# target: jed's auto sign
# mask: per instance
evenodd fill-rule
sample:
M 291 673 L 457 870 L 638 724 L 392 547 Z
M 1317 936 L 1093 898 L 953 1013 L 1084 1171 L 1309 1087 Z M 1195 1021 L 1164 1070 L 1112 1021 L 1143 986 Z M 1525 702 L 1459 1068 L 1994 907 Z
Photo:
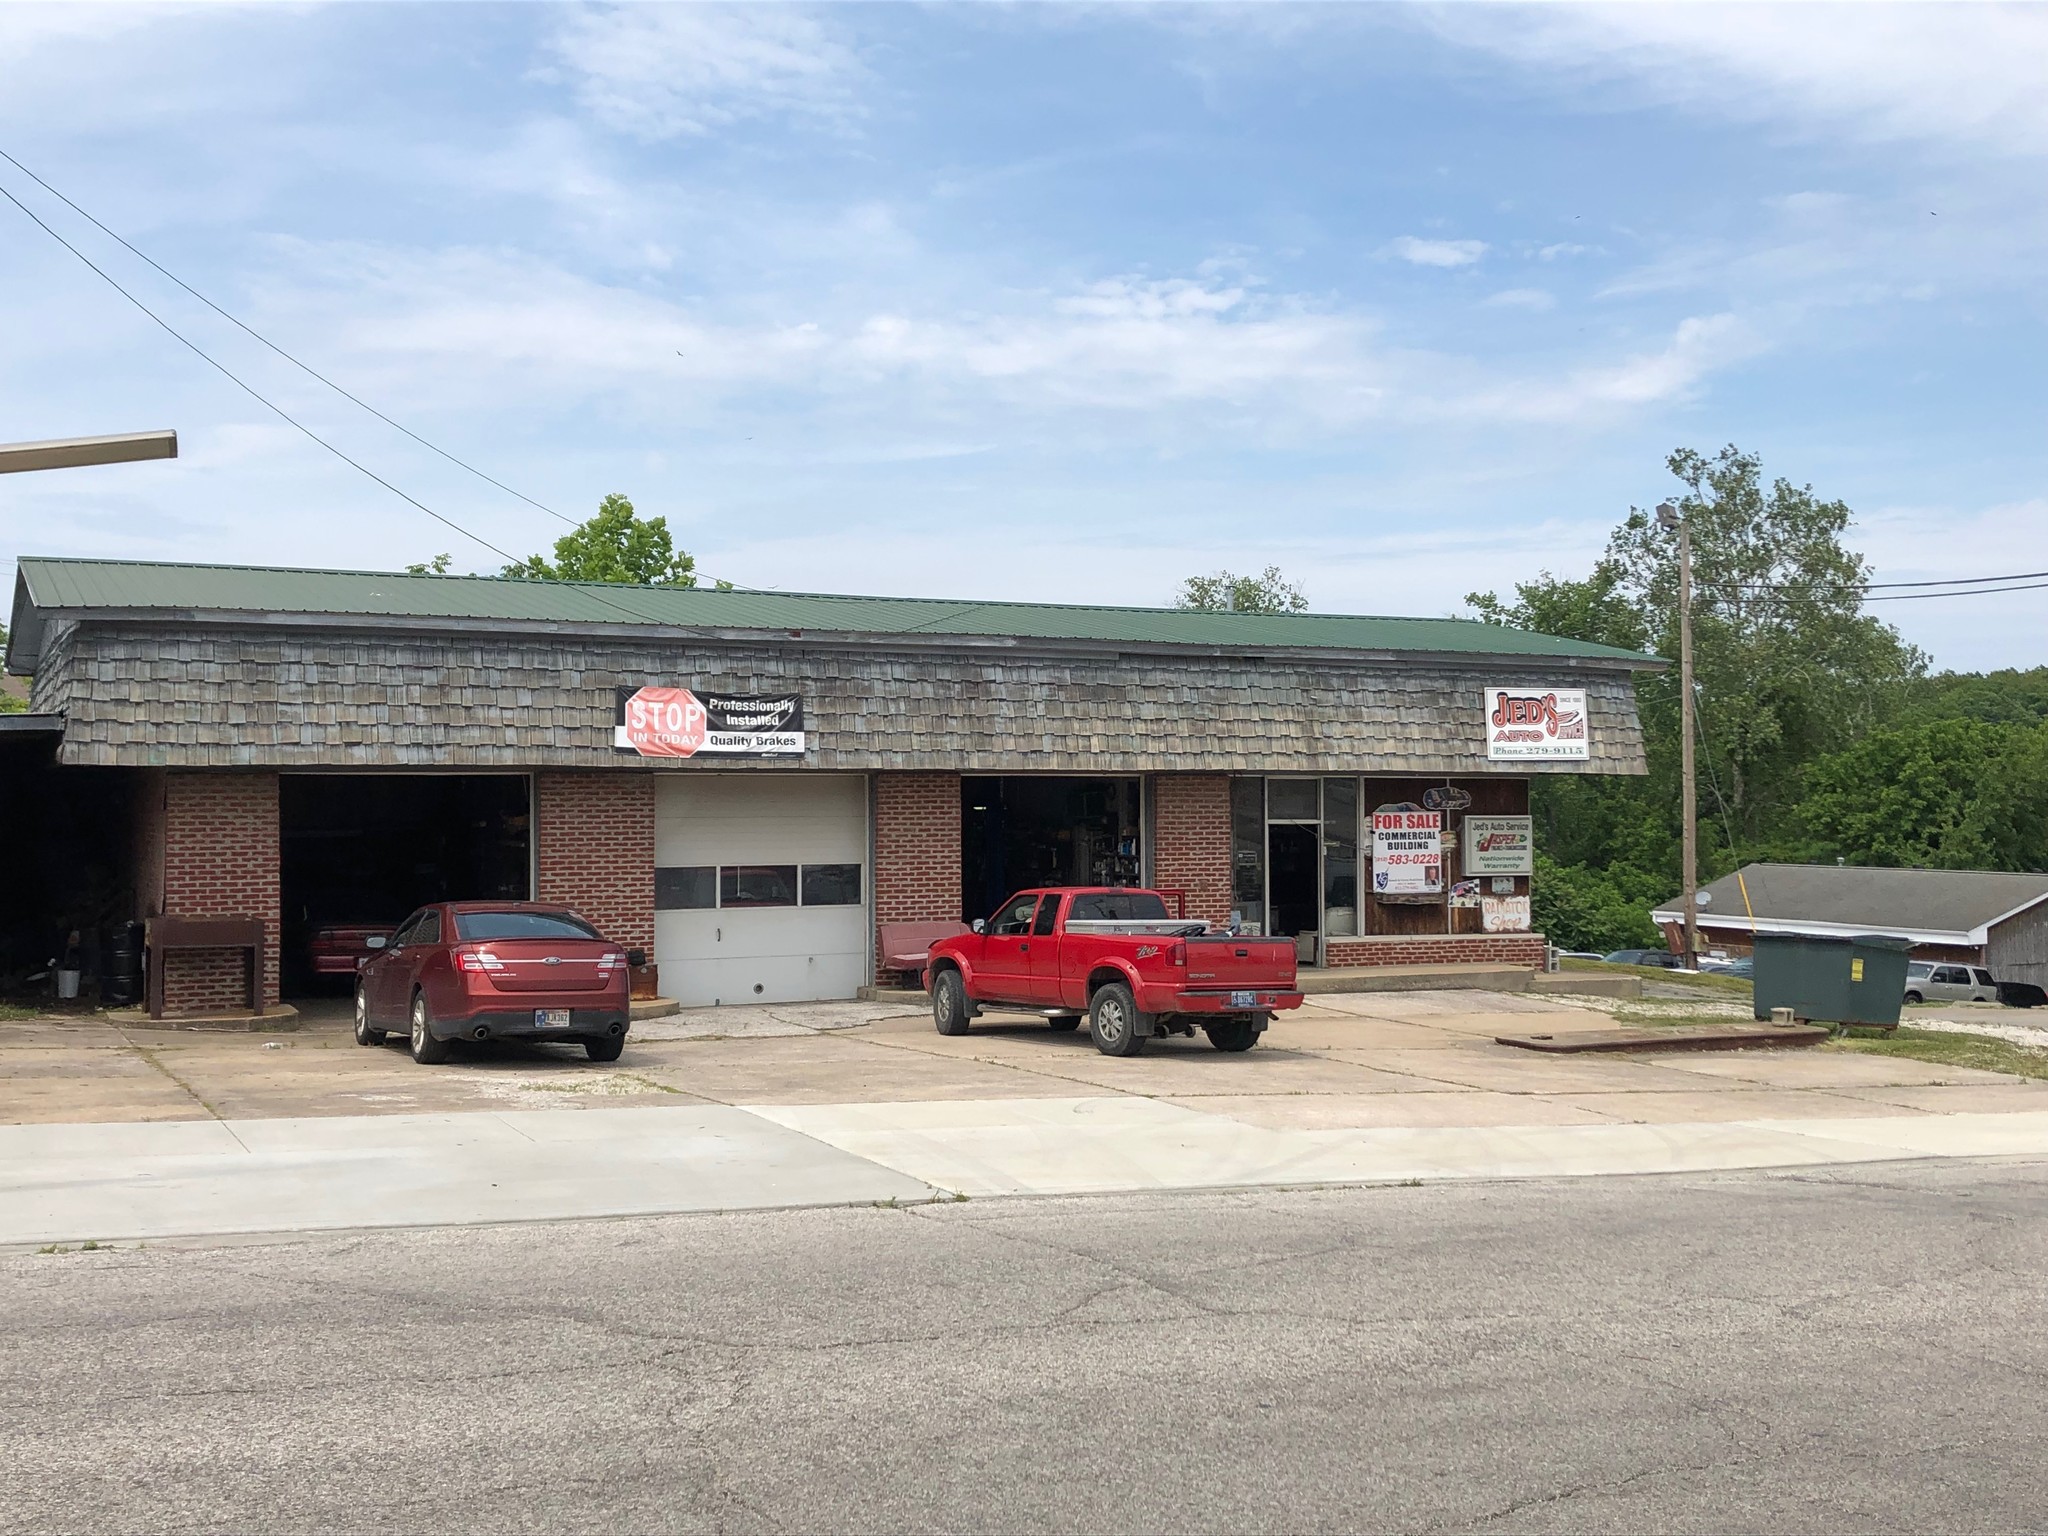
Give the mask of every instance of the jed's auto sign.
M 648 686 L 617 689 L 614 741 L 616 751 L 647 757 L 690 758 L 700 754 L 755 757 L 802 756 L 806 748 L 801 696 L 756 697 L 699 692 L 683 687 Z
M 1489 761 L 1587 760 L 1590 755 L 1586 693 L 1578 690 L 1499 686 L 1486 689 L 1484 696 Z

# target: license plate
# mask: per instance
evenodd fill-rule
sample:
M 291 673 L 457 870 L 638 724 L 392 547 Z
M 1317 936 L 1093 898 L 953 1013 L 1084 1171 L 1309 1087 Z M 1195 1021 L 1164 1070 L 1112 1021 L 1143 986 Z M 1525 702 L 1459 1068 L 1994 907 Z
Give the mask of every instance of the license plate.
M 534 1021 L 536 1026 L 546 1028 L 569 1027 L 572 1018 L 571 1009 L 541 1009 L 535 1011 Z
M 1247 1008 L 1256 1006 L 1256 993 L 1249 991 L 1233 991 L 1230 995 L 1230 1006 L 1234 1008 Z

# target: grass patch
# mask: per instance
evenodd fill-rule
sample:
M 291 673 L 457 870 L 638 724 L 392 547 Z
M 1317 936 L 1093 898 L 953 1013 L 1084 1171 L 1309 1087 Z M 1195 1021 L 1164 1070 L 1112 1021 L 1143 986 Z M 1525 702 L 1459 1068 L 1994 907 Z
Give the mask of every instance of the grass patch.
M 1683 974 L 1659 967 L 1621 965 L 1595 961 L 1561 959 L 1560 969 L 1569 973 L 1593 975 L 1631 975 L 1639 977 L 1647 984 L 1658 984 L 1714 996 L 1749 997 L 1752 991 L 1751 978 L 1712 973 Z
M 14 1022 L 25 1021 L 42 1017 L 38 1010 L 0 1002 L 0 1022 Z
M 2048 1051 L 2027 1048 L 1990 1036 L 1919 1030 L 1903 1026 L 1888 1035 L 1869 1033 L 1844 1034 L 1826 1044 L 1827 1049 L 1913 1059 L 1932 1064 L 1997 1072 L 2027 1078 L 2048 1079 Z

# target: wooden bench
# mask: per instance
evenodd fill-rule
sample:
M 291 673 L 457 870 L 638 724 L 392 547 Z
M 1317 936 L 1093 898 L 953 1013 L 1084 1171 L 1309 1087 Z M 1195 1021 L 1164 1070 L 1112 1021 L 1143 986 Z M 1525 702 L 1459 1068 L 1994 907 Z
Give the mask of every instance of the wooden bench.
M 884 923 L 879 926 L 881 959 L 880 970 L 884 973 L 909 974 L 909 985 L 922 986 L 921 977 L 930 946 L 938 940 L 970 932 L 968 925 L 957 921 L 928 921 L 907 923 Z

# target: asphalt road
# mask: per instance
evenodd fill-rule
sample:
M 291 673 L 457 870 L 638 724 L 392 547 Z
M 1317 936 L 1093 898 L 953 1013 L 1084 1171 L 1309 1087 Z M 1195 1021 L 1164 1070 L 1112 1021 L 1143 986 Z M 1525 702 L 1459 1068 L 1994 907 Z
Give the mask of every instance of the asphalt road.
M 0 1258 L 0 1530 L 734 1530 L 2011 1531 L 2048 1523 L 2048 1165 L 1942 1163 L 1787 1174 L 953 1204 L 386 1233 L 285 1243 Z

